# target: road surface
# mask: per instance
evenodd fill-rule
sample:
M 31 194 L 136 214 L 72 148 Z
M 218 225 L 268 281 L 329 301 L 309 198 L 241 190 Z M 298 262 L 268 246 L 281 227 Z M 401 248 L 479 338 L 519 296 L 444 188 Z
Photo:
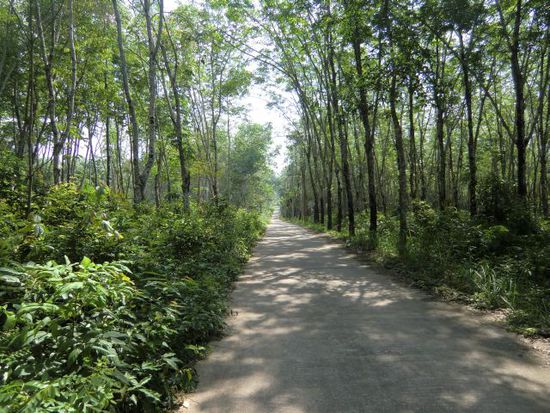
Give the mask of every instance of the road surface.
M 196 393 L 188 395 L 189 408 L 181 411 L 196 413 L 354 413 L 457 412 L 525 413 L 550 412 L 550 369 L 544 356 L 531 349 L 518 337 L 462 306 L 434 301 L 421 291 L 410 289 L 356 259 L 339 244 L 324 236 L 281 221 L 275 217 L 234 290 L 227 337 L 213 345 L 212 354 L 198 365 L 200 383 Z

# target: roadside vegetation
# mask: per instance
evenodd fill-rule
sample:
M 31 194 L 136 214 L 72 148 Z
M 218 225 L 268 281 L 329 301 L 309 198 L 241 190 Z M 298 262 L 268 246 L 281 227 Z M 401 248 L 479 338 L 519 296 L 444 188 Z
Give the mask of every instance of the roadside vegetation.
M 449 295 L 460 295 L 482 307 L 506 309 L 511 325 L 523 333 L 547 335 L 550 327 L 550 265 L 548 160 L 550 124 L 550 37 L 548 8 L 546 0 L 218 0 L 176 3 L 165 0 L 0 0 L 0 412 L 155 412 L 172 407 L 176 389 L 190 389 L 197 379 L 192 364 L 204 354 L 208 341 L 221 333 L 230 287 L 263 229 L 277 190 L 283 217 L 335 233 L 381 260 L 401 266 L 419 283 Z M 285 117 L 288 129 L 287 163 L 279 179 L 273 175 L 272 125 L 250 122 L 244 101 L 253 86 Z
M 275 2 L 263 8 L 268 34 L 277 48 L 282 75 L 298 100 L 300 121 L 296 122 L 289 147 L 289 161 L 281 179 L 281 215 L 345 237 L 349 243 L 386 262 L 395 263 L 418 283 L 450 295 L 458 295 L 483 307 L 505 309 L 512 327 L 526 334 L 550 334 L 550 247 L 548 161 L 550 126 L 550 36 L 547 2 L 514 0 L 348 1 L 337 2 Z
M 208 341 L 222 332 L 227 308 L 227 293 L 248 257 L 251 247 L 264 229 L 266 218 L 259 213 L 239 209 L 222 201 L 193 206 L 185 213 L 179 204 L 166 204 L 159 208 L 144 205 L 136 209 L 105 187 L 77 189 L 72 183 L 50 188 L 39 200 L 30 221 L 5 202 L 0 203 L 4 219 L 0 231 L 1 264 L 0 273 L 0 379 L 0 411 L 14 412 L 154 411 L 170 406 L 175 390 L 190 390 L 196 380 L 193 363 L 204 355 Z
M 550 337 L 550 286 L 548 280 L 550 269 L 550 221 L 534 219 L 518 222 L 495 223 L 490 219 L 480 217 L 473 221 L 466 212 L 451 208 L 442 211 L 432 208 L 427 202 L 413 202 L 409 216 L 409 239 L 406 254 L 398 254 L 399 225 L 397 216 L 380 215 L 378 236 L 375 247 L 368 231 L 368 213 L 358 214 L 356 235 L 352 236 L 346 231 L 327 230 L 324 225 L 294 218 L 290 221 L 320 232 L 327 232 L 332 236 L 343 240 L 346 245 L 361 255 L 397 272 L 418 287 L 429 290 L 444 299 L 463 302 L 481 309 L 502 310 L 511 329 L 524 335 Z
M 165 12 L 163 0 L 119 1 L 0 0 L 0 239 L 0 413 L 89 412 L 156 412 L 174 408 L 177 391 L 192 389 L 198 379 L 193 364 L 206 354 L 208 342 L 221 334 L 228 309 L 227 297 L 256 240 L 262 235 L 273 200 L 271 126 L 249 122 L 241 100 L 255 79 L 236 44 L 247 41 L 248 31 L 237 32 L 238 23 L 221 4 L 182 5 Z M 239 33 L 239 40 L 231 44 L 221 32 Z

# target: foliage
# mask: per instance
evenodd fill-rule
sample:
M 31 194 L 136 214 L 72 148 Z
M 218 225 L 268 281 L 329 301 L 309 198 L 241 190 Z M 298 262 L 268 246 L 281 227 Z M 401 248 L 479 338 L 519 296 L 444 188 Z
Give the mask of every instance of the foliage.
M 15 269 L 3 269 L 1 279 L 10 289 L 7 296 L 2 297 L 7 304 L 2 307 L 3 323 L 0 344 L 2 386 L 0 392 L 0 403 L 13 411 L 39 412 L 44 411 L 91 411 L 95 409 L 106 410 L 115 396 L 136 398 L 142 385 L 138 384 L 129 367 L 126 356 L 133 351 L 134 344 L 130 339 L 135 318 L 130 308 L 138 293 L 127 274 L 131 273 L 122 263 L 95 265 L 87 257 L 78 265 L 69 263 L 58 265 L 51 261 L 44 265 L 28 264 Z
M 537 222 L 528 204 L 517 196 L 515 186 L 495 175 L 491 175 L 484 180 L 480 186 L 479 196 L 480 206 L 480 215 L 489 221 L 499 224 L 504 224 L 512 230 L 519 233 L 528 234 L 537 230 Z
M 5 265 L 13 254 L 17 244 L 17 242 L 12 235 L 17 232 L 22 224 L 21 221 L 11 206 L 5 201 L 0 199 L 0 217 L 3 217 L 0 221 L 0 265 Z
M 73 184 L 53 187 L 39 202 L 29 221 L 16 216 L 7 202 L 0 203 L 4 217 L 0 230 L 7 238 L 0 276 L 0 327 L 0 403 L 7 412 L 87 411 L 156 411 L 170 406 L 175 389 L 190 389 L 196 380 L 192 363 L 204 355 L 206 343 L 222 331 L 227 308 L 226 299 L 231 284 L 249 255 L 250 248 L 262 232 L 265 224 L 259 213 L 242 210 L 220 201 L 195 206 L 183 213 L 179 204 L 154 209 L 145 204 L 137 211 L 104 188 L 78 190 Z M 77 265 L 73 257 L 82 253 L 84 257 Z M 25 263 L 31 256 L 33 261 L 47 264 Z
M 35 208 L 32 217 L 34 225 L 24 227 L 21 234 L 24 238 L 17 251 L 17 260 L 22 261 L 51 259 L 61 261 L 65 255 L 71 260 L 77 260 L 84 256 L 88 256 L 99 262 L 113 260 L 120 251 L 120 243 L 122 236 L 112 225 L 109 220 L 110 209 L 112 201 L 109 197 L 109 189 L 105 187 L 86 187 L 81 191 L 73 184 L 61 184 L 51 188 L 46 195 L 38 200 L 39 207 Z

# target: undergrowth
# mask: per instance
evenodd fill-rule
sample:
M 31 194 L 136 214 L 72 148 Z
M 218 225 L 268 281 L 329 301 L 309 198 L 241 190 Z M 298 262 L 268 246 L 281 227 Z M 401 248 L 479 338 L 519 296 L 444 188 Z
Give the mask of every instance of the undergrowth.
M 53 188 L 37 201 L 29 218 L 20 216 L 8 202 L 0 201 L 0 313 L 0 412 L 148 412 L 161 411 L 172 406 L 176 391 L 192 389 L 196 381 L 194 362 L 205 355 L 207 342 L 221 333 L 227 309 L 227 293 L 249 255 L 251 247 L 266 226 L 261 214 L 238 209 L 223 202 L 195 205 L 186 213 L 177 205 L 168 205 L 158 209 L 146 206 L 136 210 L 104 188 L 88 188 L 80 191 L 74 185 L 61 185 Z
M 505 311 L 510 329 L 526 335 L 550 336 L 550 221 L 536 220 L 531 214 L 520 214 L 513 208 L 502 213 L 503 219 L 498 220 L 492 219 L 497 214 L 482 216 L 472 220 L 466 212 L 451 208 L 441 211 L 437 211 L 424 202 L 417 202 L 412 205 L 408 218 L 409 228 L 406 254 L 399 256 L 397 248 L 399 224 L 396 216 L 380 216 L 375 244 L 368 231 L 369 218 L 367 213 L 361 213 L 357 218 L 356 235 L 350 238 L 348 232 L 328 231 L 330 235 L 345 240 L 348 246 L 384 266 L 393 268 L 417 285 L 449 298 L 465 301 L 483 309 L 501 309 Z M 293 219 L 289 220 L 317 231 L 327 231 L 322 224 Z

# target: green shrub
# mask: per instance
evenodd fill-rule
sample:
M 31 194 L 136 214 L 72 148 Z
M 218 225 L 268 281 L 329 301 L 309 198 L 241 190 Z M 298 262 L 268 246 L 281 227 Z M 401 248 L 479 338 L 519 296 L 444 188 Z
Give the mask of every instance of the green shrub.
M 81 191 L 73 184 L 61 184 L 51 188 L 49 192 L 40 202 L 33 215 L 34 225 L 24 228 L 24 241 L 18 248 L 16 257 L 18 261 L 39 261 L 54 260 L 61 261 L 65 255 L 74 261 L 86 256 L 97 262 L 114 260 L 118 258 L 122 236 L 113 226 L 109 220 L 109 210 L 108 189 L 104 187 L 93 188 L 88 187 Z M 36 232 L 37 224 L 42 229 Z
M 495 225 L 487 228 L 483 230 L 483 243 L 488 250 L 492 252 L 497 252 L 502 251 L 506 247 L 510 245 L 513 239 L 512 235 L 507 227 L 503 225 Z
M 8 203 L 4 200 L 0 200 L 0 265 L 6 265 L 15 254 L 15 250 L 21 241 L 20 237 L 18 233 L 21 227 L 26 224 L 18 217 Z
M 538 231 L 538 224 L 530 207 L 525 201 L 518 197 L 515 184 L 506 181 L 496 175 L 490 175 L 479 184 L 479 212 L 489 223 L 506 225 L 513 232 L 519 234 L 529 234 Z
M 0 200 L 4 201 L 8 204 L 19 209 L 23 209 L 23 205 L 21 204 L 21 200 L 25 200 L 26 196 L 25 192 L 26 188 L 24 184 L 20 180 L 21 175 L 19 171 L 24 168 L 24 164 L 22 160 L 18 158 L 12 150 L 8 150 L 3 144 L 4 142 L 0 141 Z
M 452 208 L 437 212 L 430 207 L 425 202 L 414 205 L 410 225 L 411 234 L 409 250 L 409 258 L 418 265 L 430 266 L 434 268 L 445 269 L 452 263 L 465 260 L 469 261 L 483 253 L 482 244 L 482 231 L 472 223 L 466 213 Z
M 259 213 L 242 210 L 221 202 L 195 205 L 185 214 L 178 203 L 155 209 L 145 204 L 135 209 L 110 194 L 106 188 L 86 188 L 81 191 L 70 183 L 53 188 L 35 203 L 33 216 L 27 220 L 15 215 L 8 204 L 0 202 L 0 210 L 5 218 L 0 224 L 0 234 L 10 234 L 1 257 L 4 267 L 0 271 L 0 388 L 0 405 L 10 412 L 160 411 L 170 406 L 175 389 L 190 389 L 196 380 L 192 363 L 204 355 L 206 343 L 222 331 L 227 310 L 227 297 L 231 284 L 249 255 L 251 247 L 266 226 Z M 69 263 L 79 256 L 91 256 L 79 264 Z M 32 260 L 36 262 L 50 261 L 46 264 L 15 264 Z M 58 266 L 51 258 L 67 262 Z
M 12 271 L 2 270 L 1 282 L 20 288 L 17 292 L 10 294 L 1 309 L 3 315 L 2 332 L 0 336 L 0 405 L 10 406 L 10 411 L 32 412 L 51 411 L 90 411 L 109 408 L 114 397 L 148 396 L 147 391 L 140 393 L 141 386 L 126 384 L 136 380 L 125 361 L 125 354 L 132 351 L 132 343 L 128 338 L 135 317 L 129 309 L 138 292 L 126 274 L 130 271 L 121 263 L 94 264 L 86 257 L 81 263 L 60 265 L 50 262 L 45 265 L 29 264 Z
M 397 247 L 398 231 L 399 225 L 397 219 L 389 216 L 381 215 L 378 222 L 378 231 L 377 244 L 378 248 L 386 254 L 393 256 L 397 255 Z

